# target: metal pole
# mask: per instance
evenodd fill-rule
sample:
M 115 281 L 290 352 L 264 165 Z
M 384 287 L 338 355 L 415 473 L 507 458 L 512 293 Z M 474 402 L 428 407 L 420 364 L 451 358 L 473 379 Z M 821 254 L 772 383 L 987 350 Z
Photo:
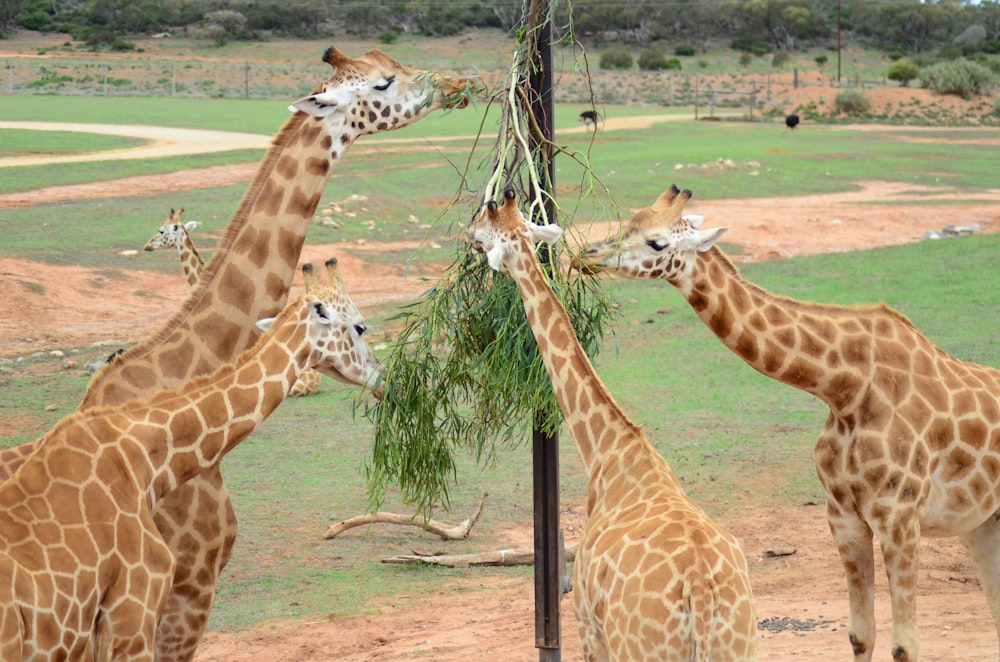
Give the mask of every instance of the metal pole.
M 560 625 L 560 601 L 562 594 L 562 554 L 559 515 L 559 467 L 558 434 L 546 435 L 535 422 L 532 437 L 534 516 L 535 633 L 540 662 L 559 662 L 561 658 Z M 548 19 L 549 0 L 533 0 L 529 6 L 528 25 L 529 33 L 535 41 L 534 61 L 529 78 L 531 93 L 531 113 L 539 130 L 530 132 L 529 145 L 545 194 L 545 210 L 550 222 L 555 223 L 553 144 L 554 127 L 552 87 L 551 25 Z M 549 251 L 543 250 L 540 256 L 544 267 L 549 268 Z

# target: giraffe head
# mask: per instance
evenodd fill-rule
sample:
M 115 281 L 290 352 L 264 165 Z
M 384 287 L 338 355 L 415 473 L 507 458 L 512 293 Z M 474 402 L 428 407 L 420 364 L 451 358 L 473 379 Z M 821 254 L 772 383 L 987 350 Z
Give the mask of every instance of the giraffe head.
M 477 85 L 466 78 L 449 78 L 442 75 L 409 67 L 376 49 L 371 50 L 358 59 L 350 58 L 332 46 L 324 54 L 323 60 L 334 68 L 332 76 L 309 95 L 293 103 L 290 107 L 291 112 L 302 111 L 336 129 L 342 140 L 350 134 L 360 136 L 403 127 L 435 109 L 464 108 L 470 102 L 469 95 Z
M 313 350 L 313 355 L 307 368 L 314 368 L 321 373 L 341 382 L 366 387 L 380 398 L 383 390 L 381 365 L 363 337 L 367 327 L 362 316 L 348 295 L 343 281 L 338 272 L 336 258 L 326 261 L 329 282 L 324 286 L 319 284 L 309 263 L 303 265 L 303 278 L 306 285 L 305 304 L 309 309 L 305 318 L 309 326 L 308 337 Z M 273 325 L 276 318 L 268 318 L 258 321 L 257 326 L 265 332 Z
M 184 208 L 177 210 L 171 209 L 168 218 L 164 220 L 156 233 L 148 240 L 144 246 L 145 251 L 174 247 L 183 247 L 188 232 L 195 229 L 198 225 L 198 221 L 181 222 L 181 217 L 184 212 Z
M 699 229 L 703 219 L 699 217 L 682 215 L 684 205 L 693 193 L 689 190 L 681 191 L 672 184 L 652 205 L 637 212 L 619 235 L 606 241 L 589 244 L 575 260 L 575 267 L 592 271 L 608 270 L 625 277 L 637 279 L 664 279 L 680 287 L 691 273 L 699 252 L 708 251 L 728 228 Z
M 504 273 L 509 272 L 509 260 L 518 258 L 524 244 L 533 245 L 540 240 L 553 245 L 561 236 L 563 229 L 553 224 L 537 225 L 528 220 L 518 208 L 514 191 L 508 189 L 504 195 L 504 204 L 500 206 L 493 200 L 488 202 L 479 219 L 470 225 L 463 236 L 463 240 L 480 253 L 485 253 L 490 267 Z

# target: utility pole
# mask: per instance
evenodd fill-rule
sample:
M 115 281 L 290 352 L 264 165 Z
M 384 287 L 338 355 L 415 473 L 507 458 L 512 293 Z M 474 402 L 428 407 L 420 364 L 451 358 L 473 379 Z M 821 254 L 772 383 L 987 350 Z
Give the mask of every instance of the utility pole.
M 560 623 L 560 606 L 564 560 L 559 515 L 559 433 L 547 434 L 539 428 L 536 421 L 532 436 L 534 518 L 535 633 L 540 662 L 559 662 L 561 658 Z M 530 111 L 534 121 L 529 136 L 529 146 L 543 191 L 532 191 L 532 197 L 543 196 L 545 212 L 550 223 L 555 223 L 553 140 L 554 128 L 552 89 L 551 25 L 548 0 L 531 0 L 527 17 L 527 37 L 534 42 L 529 78 L 531 97 Z M 540 256 L 544 268 L 550 268 L 549 251 L 544 248 Z

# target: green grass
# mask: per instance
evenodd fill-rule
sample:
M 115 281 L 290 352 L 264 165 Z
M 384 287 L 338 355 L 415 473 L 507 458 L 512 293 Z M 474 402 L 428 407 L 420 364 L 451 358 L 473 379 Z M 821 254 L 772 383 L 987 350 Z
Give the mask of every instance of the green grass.
M 146 144 L 150 141 L 142 139 L 80 132 L 48 131 L 36 131 L 16 129 L 0 129 L 0 158 L 54 154 L 100 151 L 114 149 L 125 149 Z

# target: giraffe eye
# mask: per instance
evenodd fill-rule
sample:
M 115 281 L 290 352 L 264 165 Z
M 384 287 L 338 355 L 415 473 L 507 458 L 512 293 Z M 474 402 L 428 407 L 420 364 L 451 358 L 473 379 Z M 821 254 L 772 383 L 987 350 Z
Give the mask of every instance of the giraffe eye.
M 664 250 L 667 246 L 668 242 L 664 240 L 648 240 L 646 243 L 649 247 L 656 251 L 660 251 Z
M 380 91 L 386 91 L 391 85 L 395 79 L 394 77 L 390 77 L 382 84 L 374 85 L 374 89 Z
M 363 336 L 367 329 L 366 325 L 360 324 L 355 324 L 353 328 L 359 336 Z

